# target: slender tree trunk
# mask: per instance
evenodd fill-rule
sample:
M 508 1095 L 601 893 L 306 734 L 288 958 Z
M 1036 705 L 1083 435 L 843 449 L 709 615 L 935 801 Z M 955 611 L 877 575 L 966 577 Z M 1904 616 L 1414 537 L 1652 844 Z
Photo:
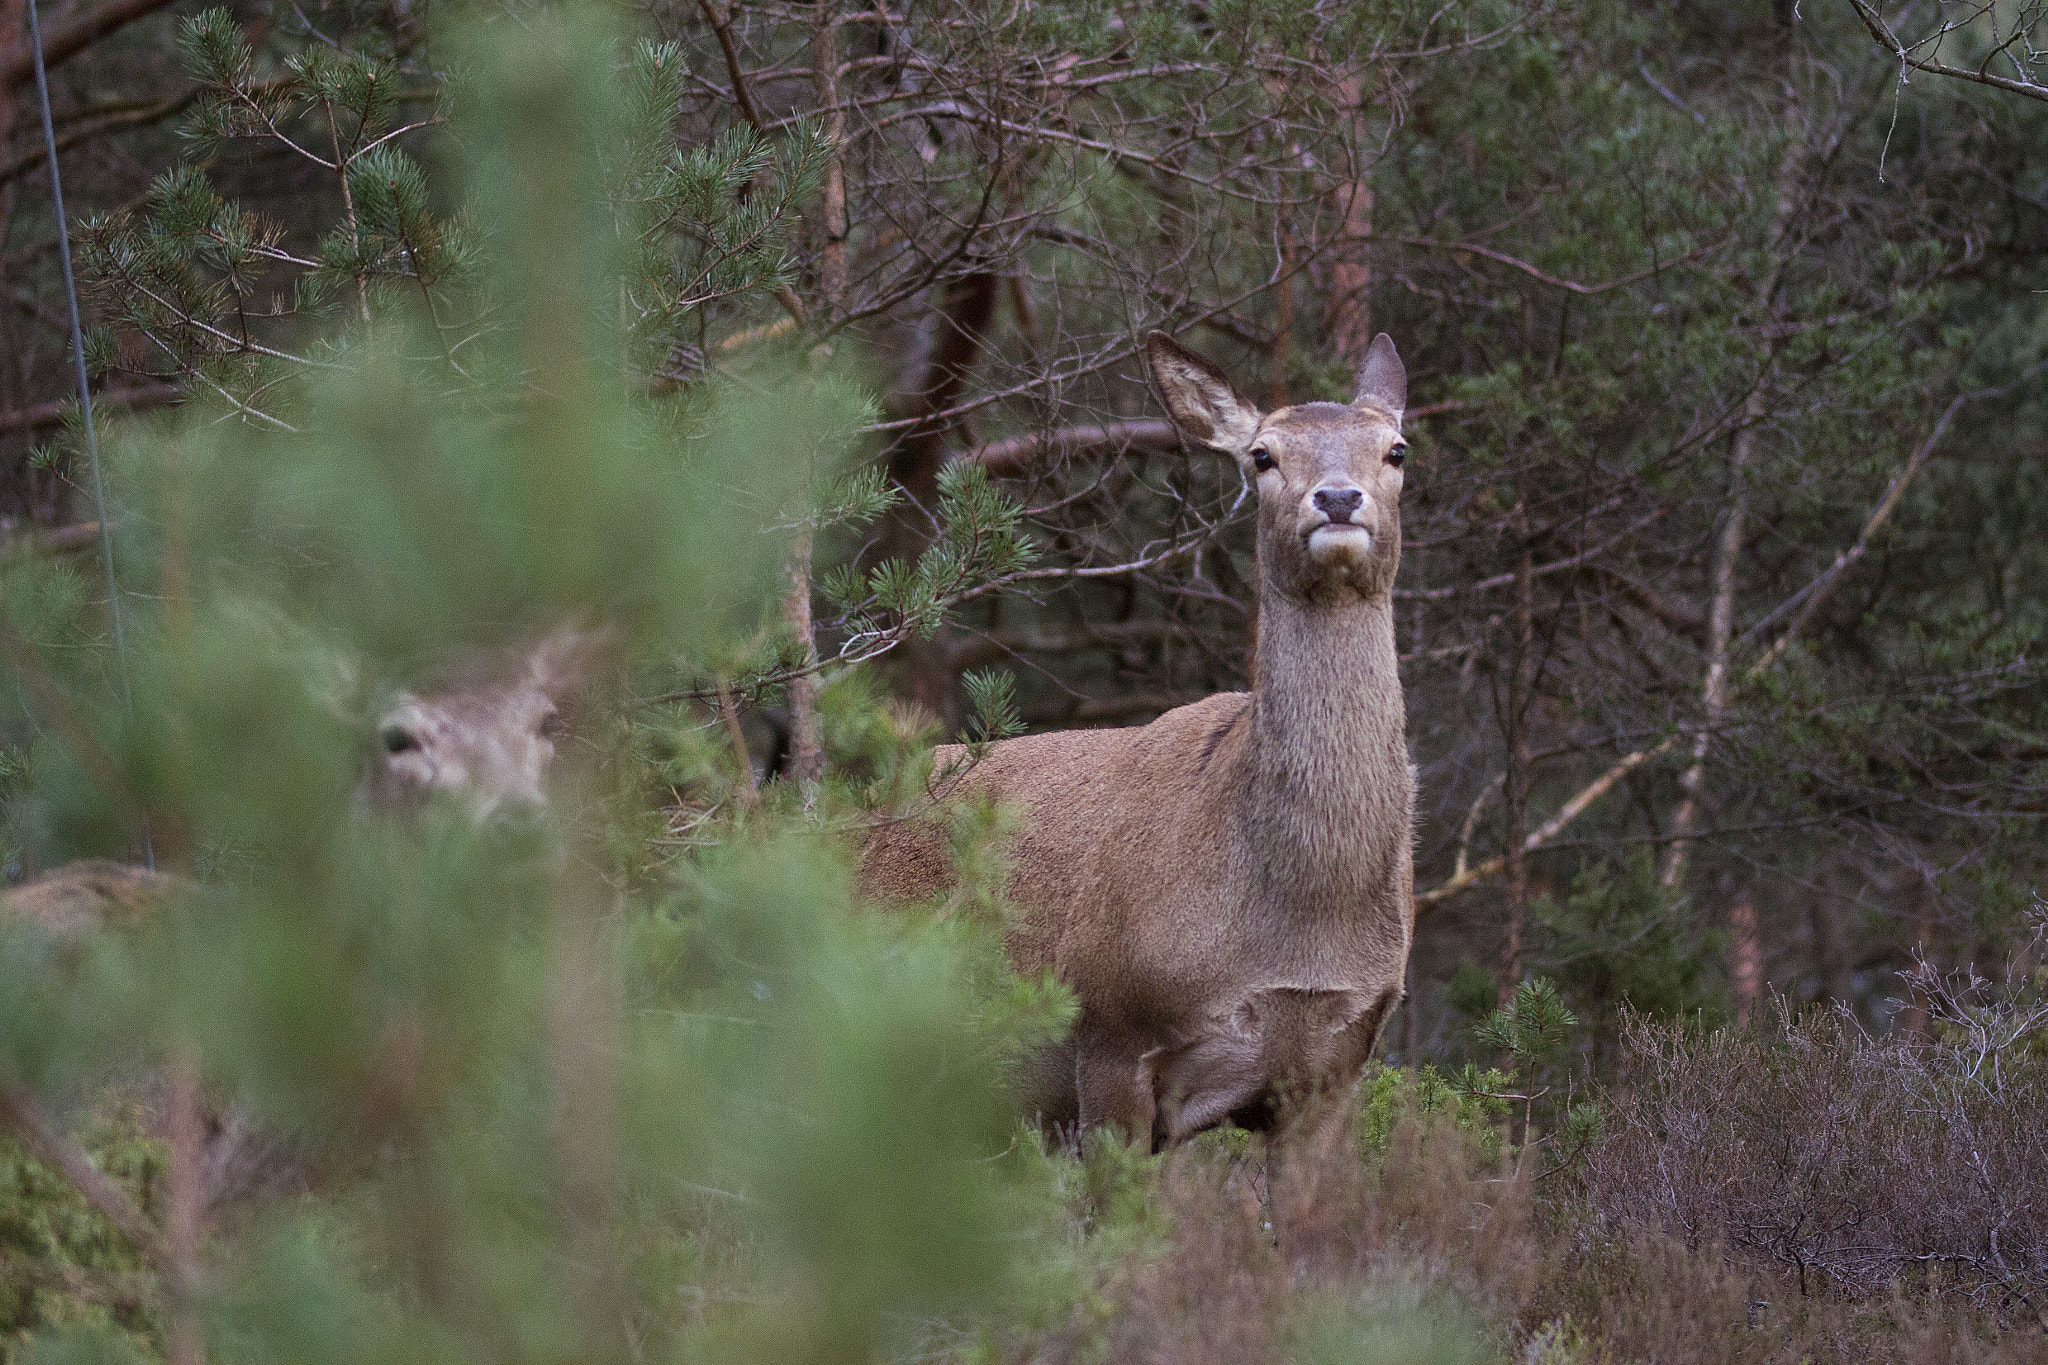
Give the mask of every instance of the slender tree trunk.
M 1809 905 L 1809 918 L 1814 962 L 1824 1000 L 1848 1001 L 1853 995 L 1839 900 L 1835 892 L 1831 873 L 1824 868 L 1816 878 Z
M 1503 1008 L 1511 1002 L 1522 976 L 1523 943 L 1530 889 L 1525 847 L 1528 835 L 1529 765 L 1528 721 L 1533 699 L 1535 676 L 1533 589 L 1533 550 L 1525 517 L 1518 513 L 1516 522 L 1522 543 L 1516 569 L 1514 623 L 1516 644 L 1504 723 L 1507 756 L 1503 788 L 1505 815 L 1505 931 L 1498 998 Z
M 812 40 L 812 67 L 814 102 L 833 150 L 826 162 L 823 173 L 818 252 L 818 282 L 828 325 L 834 325 L 845 316 L 847 281 L 846 254 L 848 219 L 843 162 L 838 149 L 844 138 L 844 112 L 840 105 L 837 0 L 817 0 Z
M 1270 378 L 1270 407 L 1277 410 L 1288 405 L 1288 371 L 1291 363 L 1292 337 L 1295 307 L 1293 238 L 1290 225 L 1283 219 L 1279 227 L 1280 245 L 1279 279 L 1275 289 L 1275 315 Z
M 1362 362 L 1372 340 L 1370 239 L 1373 231 L 1374 193 L 1368 164 L 1356 180 L 1345 182 L 1333 192 L 1343 220 L 1344 249 L 1338 253 L 1331 266 L 1327 324 L 1329 338 L 1340 356 L 1354 369 Z M 1363 158 L 1367 129 L 1363 106 L 1364 78 L 1354 73 L 1338 83 L 1338 95 L 1350 113 L 1346 123 L 1355 156 Z
M 0 67 L 11 67 L 19 57 L 26 57 L 26 0 L 0 0 Z M 0 147 L 10 146 L 17 108 L 17 91 L 12 83 L 0 82 Z
M 1728 915 L 1728 969 L 1737 1025 L 1744 1028 L 1750 1023 L 1762 987 L 1762 966 L 1757 914 L 1753 898 L 1745 891 L 1730 905 Z
M 939 473 L 946 460 L 949 425 L 938 415 L 953 404 L 965 389 L 985 343 L 1002 289 L 1003 277 L 991 270 L 977 270 L 954 278 L 944 287 L 933 339 L 920 371 L 896 406 L 900 415 L 925 419 L 905 432 L 888 454 L 888 475 L 906 498 L 881 521 L 871 559 L 915 558 L 932 540 L 931 514 L 936 510 Z M 910 640 L 897 649 L 900 690 L 954 728 L 960 720 L 951 644 L 943 629 L 928 640 Z
M 818 0 L 812 38 L 813 98 L 834 149 L 825 164 L 818 222 L 817 272 L 824 326 L 831 329 L 845 316 L 847 279 L 845 254 L 848 223 L 843 163 L 837 149 L 845 131 L 838 81 L 838 20 L 836 0 Z M 807 788 L 822 780 L 825 764 L 816 709 L 814 678 L 807 674 L 791 679 L 787 689 L 790 714 L 790 774 Z M 813 533 L 807 528 L 800 531 L 792 544 L 783 618 L 798 641 L 798 657 L 805 667 L 813 666 L 817 659 L 812 604 Z M 815 495 L 815 470 L 802 470 L 801 503 L 807 507 Z
M 1671 838 L 1660 874 L 1661 885 L 1673 888 L 1680 881 L 1698 819 L 1705 783 L 1705 761 L 1713 731 L 1725 713 L 1728 690 L 1728 651 L 1732 636 L 1738 577 L 1736 570 L 1745 534 L 1747 473 L 1752 459 L 1755 424 L 1762 417 L 1761 383 L 1745 403 L 1744 424 L 1734 440 L 1729 463 L 1727 503 L 1711 562 L 1711 601 L 1707 633 L 1707 666 L 1702 692 L 1702 722 L 1691 747 L 1690 762 L 1680 781 L 1681 796 L 1670 823 Z
M 1766 391 L 1772 379 L 1778 342 L 1775 332 L 1766 344 L 1762 373 L 1744 402 L 1741 424 L 1731 443 L 1725 508 L 1710 567 L 1710 601 L 1700 727 L 1691 746 L 1689 765 L 1680 778 L 1680 796 L 1670 824 L 1671 837 L 1658 878 L 1664 887 L 1677 887 L 1681 882 L 1704 800 L 1707 757 L 1714 733 L 1726 714 L 1730 691 L 1730 647 L 1740 578 L 1739 568 L 1746 527 L 1748 487 L 1757 431 L 1768 410 Z M 1756 299 L 1759 319 L 1773 319 L 1779 310 L 1777 298 L 1793 248 L 1791 229 L 1800 202 L 1807 146 L 1807 126 L 1795 76 L 1795 14 L 1790 6 L 1778 8 L 1783 69 L 1784 121 L 1790 136 L 1775 175 L 1772 241 L 1773 265 Z
M 199 1111 L 198 1062 L 188 1044 L 176 1045 L 167 1069 L 168 1149 L 164 1240 L 170 1309 L 166 1358 L 170 1365 L 201 1365 L 203 1345 L 198 1323 L 199 1249 L 204 1197 L 201 1182 L 202 1126 Z
M 626 1320 L 613 1238 L 615 1204 L 619 1175 L 616 1126 L 618 1099 L 617 1059 L 622 1008 L 609 931 L 618 911 L 588 864 L 571 859 L 572 872 L 562 878 L 550 903 L 546 1029 L 554 1107 L 552 1130 L 553 1193 L 569 1285 L 564 1301 L 575 1306 L 577 1334 L 586 1359 L 616 1358 Z
M 1924 871 L 1914 867 L 1908 892 L 1913 902 L 1913 916 L 1909 949 L 1917 968 L 1923 960 L 1930 970 L 1939 970 L 1939 963 L 1932 944 L 1935 930 L 1935 888 L 1931 877 Z M 1897 1015 L 1896 1030 L 1907 1039 L 1922 1039 L 1928 1034 L 1930 1018 L 1926 1007 L 1916 1001 Z

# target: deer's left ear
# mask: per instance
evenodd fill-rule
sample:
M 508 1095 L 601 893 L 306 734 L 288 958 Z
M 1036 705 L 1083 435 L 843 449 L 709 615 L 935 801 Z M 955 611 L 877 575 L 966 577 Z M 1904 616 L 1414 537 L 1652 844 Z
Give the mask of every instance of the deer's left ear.
M 1238 393 L 1223 372 L 1207 359 L 1179 345 L 1163 332 L 1153 331 L 1147 338 L 1146 353 L 1150 371 L 1169 416 L 1184 436 L 1211 449 L 1242 458 L 1255 435 L 1262 413 Z
M 616 641 L 611 631 L 603 627 L 588 628 L 571 625 L 558 628 L 532 645 L 526 653 L 528 683 L 558 702 L 565 700 L 587 687 L 610 659 Z
M 1405 368 L 1391 339 L 1386 333 L 1380 333 L 1374 338 L 1359 369 L 1353 406 L 1377 408 L 1388 413 L 1398 422 L 1405 411 L 1406 387 Z

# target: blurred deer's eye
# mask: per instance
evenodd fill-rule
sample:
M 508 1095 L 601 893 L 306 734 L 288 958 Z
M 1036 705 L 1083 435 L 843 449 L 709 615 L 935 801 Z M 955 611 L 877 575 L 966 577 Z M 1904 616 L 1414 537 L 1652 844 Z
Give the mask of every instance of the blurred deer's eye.
M 551 709 L 540 718 L 539 732 L 542 737 L 552 740 L 560 738 L 566 730 L 566 723 L 558 710 Z
M 1255 448 L 1251 452 L 1255 470 L 1260 473 L 1266 472 L 1274 467 L 1274 460 L 1269 450 L 1263 446 Z
M 397 754 L 419 749 L 421 745 L 417 737 L 409 731 L 399 727 L 392 727 L 384 730 L 379 738 L 386 753 Z
M 1385 458 L 1387 463 L 1397 468 L 1402 467 L 1408 447 L 1406 442 L 1398 442 L 1391 447 Z

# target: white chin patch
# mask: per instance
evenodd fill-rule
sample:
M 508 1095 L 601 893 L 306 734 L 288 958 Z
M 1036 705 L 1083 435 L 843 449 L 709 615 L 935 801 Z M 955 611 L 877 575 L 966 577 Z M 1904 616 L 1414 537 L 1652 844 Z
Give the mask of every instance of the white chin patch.
M 1319 527 L 1310 534 L 1308 544 L 1312 557 L 1320 562 L 1334 562 L 1344 560 L 1362 560 L 1369 552 L 1372 545 L 1372 535 L 1363 528 L 1350 524 L 1338 523 Z

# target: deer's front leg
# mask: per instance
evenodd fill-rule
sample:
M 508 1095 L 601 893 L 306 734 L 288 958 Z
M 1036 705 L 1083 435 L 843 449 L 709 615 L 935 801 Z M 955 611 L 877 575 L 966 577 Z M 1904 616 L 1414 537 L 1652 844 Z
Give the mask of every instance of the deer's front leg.
M 1321 1173 L 1339 1159 L 1350 1133 L 1356 1085 L 1400 992 L 1390 991 L 1332 1038 L 1333 1047 L 1310 1074 L 1299 1074 L 1282 1090 L 1282 1112 L 1267 1140 L 1269 1205 L 1274 1229 L 1283 1257 L 1291 1263 L 1307 1252 L 1317 1214 L 1317 1187 Z

